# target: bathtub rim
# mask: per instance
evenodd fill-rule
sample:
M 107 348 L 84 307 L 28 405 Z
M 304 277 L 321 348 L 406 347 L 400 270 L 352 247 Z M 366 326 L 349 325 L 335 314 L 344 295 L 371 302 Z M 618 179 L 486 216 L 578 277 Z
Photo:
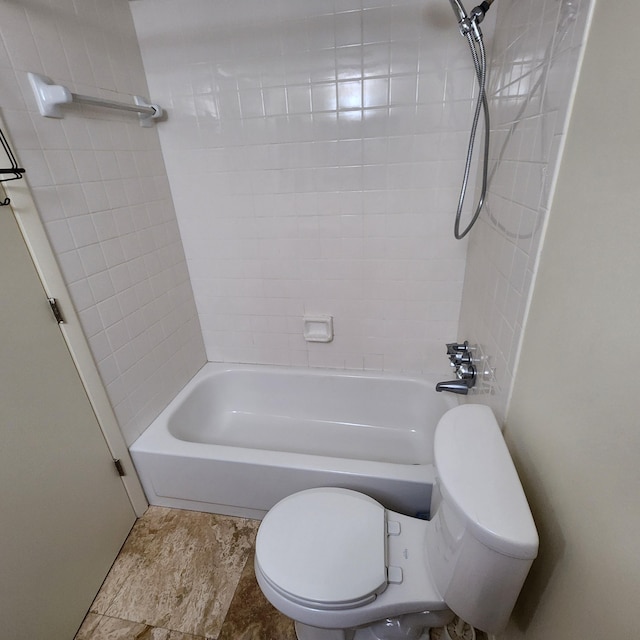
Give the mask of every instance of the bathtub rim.
M 340 486 L 356 490 L 373 497 L 386 507 L 401 513 L 417 515 L 428 512 L 432 488 L 437 475 L 433 461 L 421 464 L 399 463 L 336 457 L 179 440 L 169 430 L 168 424 L 174 408 L 182 403 L 196 385 L 208 377 L 231 370 L 288 373 L 304 375 L 340 376 L 408 380 L 422 383 L 426 392 L 435 394 L 435 382 L 431 377 L 382 372 L 305 368 L 271 365 L 210 363 L 203 366 L 131 446 L 130 451 L 150 504 L 165 507 L 187 509 L 231 516 L 261 519 L 278 500 L 296 491 L 317 486 Z M 252 493 L 251 502 L 237 496 L 235 481 L 245 486 L 247 482 L 266 487 L 258 493 L 270 495 L 258 505 Z M 438 396 L 446 399 L 444 411 L 459 404 L 457 396 Z M 274 492 L 283 494 L 272 500 Z M 287 491 L 282 490 L 283 484 L 287 485 Z
M 289 373 L 306 376 L 365 378 L 417 382 L 429 389 L 435 388 L 435 378 L 413 375 L 375 371 L 297 367 L 274 365 L 206 362 L 130 447 L 131 453 L 147 453 L 201 459 L 212 459 L 275 467 L 286 466 L 298 469 L 324 470 L 329 467 L 339 472 L 356 475 L 376 475 L 371 466 L 379 470 L 384 469 L 399 479 L 416 480 L 418 468 L 428 468 L 433 466 L 433 462 L 418 464 L 399 463 L 283 451 L 188 441 L 177 437 L 169 430 L 169 421 L 173 412 L 190 394 L 196 385 L 209 378 L 231 371 L 255 371 L 280 374 Z M 445 396 L 447 410 L 459 404 L 454 396 Z

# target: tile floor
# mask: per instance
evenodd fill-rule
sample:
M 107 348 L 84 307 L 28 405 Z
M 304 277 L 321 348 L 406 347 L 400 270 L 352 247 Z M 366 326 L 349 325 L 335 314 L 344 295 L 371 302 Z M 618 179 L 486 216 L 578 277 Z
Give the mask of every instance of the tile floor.
M 266 601 L 256 582 L 253 569 L 253 551 L 259 521 L 151 506 L 134 526 L 74 640 L 296 640 L 292 621 L 281 614 Z M 434 640 L 441 635 L 434 629 L 431 636 Z
M 262 596 L 253 573 L 253 549 L 259 521 L 151 506 L 134 526 L 74 640 L 296 640 L 292 621 L 277 612 Z

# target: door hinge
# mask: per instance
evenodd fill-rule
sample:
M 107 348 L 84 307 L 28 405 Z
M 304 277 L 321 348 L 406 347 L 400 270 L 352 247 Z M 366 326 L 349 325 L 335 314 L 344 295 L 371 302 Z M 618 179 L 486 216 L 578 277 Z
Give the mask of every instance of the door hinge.
M 66 322 L 65 321 L 63 316 L 59 308 L 58 303 L 56 299 L 51 296 L 48 300 L 50 306 L 53 313 L 54 317 L 58 324 L 62 324 Z
M 113 459 L 114 464 L 118 473 L 121 477 L 126 475 L 124 468 L 120 459 Z

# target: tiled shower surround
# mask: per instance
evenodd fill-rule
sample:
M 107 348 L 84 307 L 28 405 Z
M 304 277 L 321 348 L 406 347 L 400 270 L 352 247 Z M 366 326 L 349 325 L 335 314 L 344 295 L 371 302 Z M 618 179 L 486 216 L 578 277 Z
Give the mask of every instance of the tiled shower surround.
M 500 417 L 504 414 L 546 213 L 589 8 L 588 0 L 500 0 L 483 25 L 491 61 L 489 92 L 493 125 L 491 188 L 486 210 L 472 235 L 468 260 L 466 242 L 453 241 L 452 228 L 471 120 L 473 80 L 469 52 L 446 1 L 348 1 L 212 2 L 205 0 L 137 0 L 131 4 L 151 93 L 170 107 L 172 116 L 159 130 L 208 355 L 213 360 L 428 372 L 444 372 L 443 343 L 458 338 L 479 344 L 495 373 L 479 400 L 491 403 Z M 301 332 L 303 314 L 333 314 L 336 338 L 330 345 L 305 344 Z
M 0 106 L 125 436 L 131 443 L 208 358 L 216 360 L 447 373 L 442 343 L 458 338 L 480 344 L 496 369 L 492 395 L 476 396 L 504 415 L 565 125 L 572 85 L 589 14 L 590 0 L 497 0 L 483 26 L 490 52 L 490 98 L 493 128 L 491 189 L 487 208 L 468 243 L 453 240 L 452 227 L 473 105 L 470 57 L 446 0 L 357 2 L 353 0 L 235 0 L 34 0 L 0 3 Z M 142 93 L 168 109 L 168 120 L 143 130 L 132 115 L 71 106 L 62 121 L 40 117 L 25 75 L 28 71 L 43 73 L 76 92 L 123 100 Z M 302 338 L 303 314 L 333 314 L 336 340 L 329 344 L 308 344 Z
M 452 214 L 457 198 L 472 111 L 473 74 L 466 42 L 460 37 L 448 2 L 285 0 L 276 1 L 140 0 L 131 3 L 151 94 L 170 109 L 170 118 L 159 130 L 209 360 L 421 372 L 446 371 L 442 345 L 456 336 L 467 245 L 452 239 Z M 334 315 L 335 340 L 329 344 L 306 344 L 302 335 L 304 313 Z
M 141 129 L 135 116 L 102 109 L 66 108 L 64 120 L 40 117 L 27 77 L 27 71 L 43 74 L 79 93 L 132 103 L 131 95 L 147 93 L 146 81 L 127 0 L 31 0 L 27 2 L 0 2 L 0 106 L 19 161 L 27 169 L 27 178 L 120 425 L 128 444 L 134 440 L 204 363 L 205 356 L 189 278 L 156 129 Z
M 512 386 L 522 333 L 548 212 L 550 208 L 561 151 L 568 122 L 569 108 L 592 3 L 588 0 L 500 0 L 494 5 L 498 10 L 492 49 L 489 92 L 492 121 L 492 137 L 489 193 L 486 207 L 470 237 L 459 329 L 459 336 L 479 346 L 480 354 L 487 357 L 487 371 L 494 369 L 494 379 L 480 386 L 484 393 L 473 398 L 491 405 L 501 420 L 504 416 Z

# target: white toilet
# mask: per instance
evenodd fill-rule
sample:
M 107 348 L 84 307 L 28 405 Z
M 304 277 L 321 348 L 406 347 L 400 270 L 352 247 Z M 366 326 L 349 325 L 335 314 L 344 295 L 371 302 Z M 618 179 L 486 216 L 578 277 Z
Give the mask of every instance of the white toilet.
M 478 628 L 494 634 L 504 629 L 538 548 L 538 535 L 521 485 L 493 412 L 485 405 L 463 404 L 447 412 L 438 423 L 435 436 L 435 461 L 437 476 L 431 507 L 430 522 L 389 511 L 370 497 L 354 491 L 337 488 L 321 488 L 298 492 L 280 501 L 266 515 L 257 533 L 255 565 L 257 580 L 267 599 L 279 610 L 296 621 L 296 632 L 300 640 L 415 640 L 428 637 L 428 628 L 445 625 L 456 615 Z

